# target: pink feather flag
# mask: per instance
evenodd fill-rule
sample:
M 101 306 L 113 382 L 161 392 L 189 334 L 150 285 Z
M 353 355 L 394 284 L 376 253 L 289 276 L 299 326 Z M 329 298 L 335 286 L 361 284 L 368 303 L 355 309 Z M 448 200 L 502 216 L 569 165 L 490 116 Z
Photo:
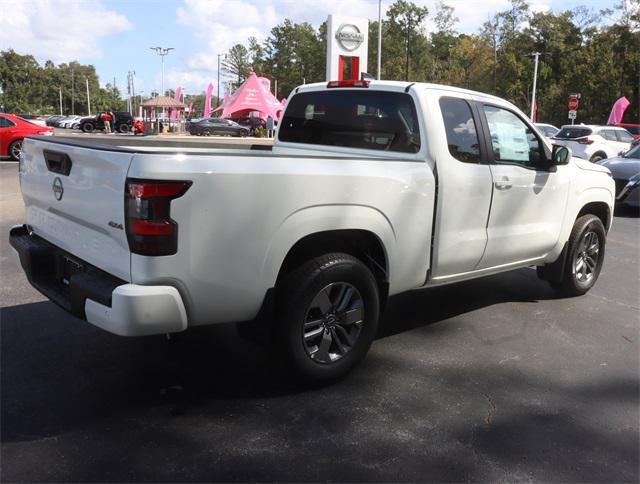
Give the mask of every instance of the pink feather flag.
M 622 122 L 624 112 L 631 102 L 624 96 L 616 101 L 613 106 L 607 123 L 608 125 L 616 124 Z

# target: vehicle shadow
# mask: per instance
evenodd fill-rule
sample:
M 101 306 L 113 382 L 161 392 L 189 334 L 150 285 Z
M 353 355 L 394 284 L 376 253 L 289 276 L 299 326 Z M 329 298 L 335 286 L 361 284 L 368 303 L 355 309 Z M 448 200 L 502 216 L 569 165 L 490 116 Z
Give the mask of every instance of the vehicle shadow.
M 640 208 L 627 206 L 628 205 L 617 205 L 614 210 L 614 214 L 616 217 L 631 218 L 640 218 Z
M 98 419 L 155 406 L 167 407 L 170 415 L 179 415 L 210 398 L 255 399 L 297 395 L 312 391 L 290 378 L 280 361 L 268 350 L 245 341 L 238 336 L 233 324 L 190 329 L 168 341 L 163 336 L 124 338 L 109 334 L 71 316 L 50 302 L 1 308 L 1 346 L 2 426 L 0 435 L 3 442 L 28 440 L 53 436 Z M 451 319 L 478 309 L 505 302 L 532 302 L 555 297 L 553 291 L 536 278 L 535 271 L 525 270 L 445 287 L 407 293 L 390 299 L 387 311 L 381 323 L 378 339 Z M 448 331 L 445 324 L 439 331 Z
M 386 312 L 381 321 L 377 339 L 382 338 L 456 317 L 479 309 L 506 302 L 536 303 L 541 300 L 557 299 L 562 297 L 546 283 L 538 278 L 535 270 L 530 268 L 523 269 L 449 285 L 407 292 L 390 298 Z

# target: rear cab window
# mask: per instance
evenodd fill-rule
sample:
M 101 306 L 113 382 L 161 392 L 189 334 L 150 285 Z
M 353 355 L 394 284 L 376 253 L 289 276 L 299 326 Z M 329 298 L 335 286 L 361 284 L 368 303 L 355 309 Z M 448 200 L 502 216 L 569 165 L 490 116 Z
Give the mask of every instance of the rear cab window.
M 588 136 L 592 134 L 592 130 L 590 128 L 578 127 L 567 127 L 561 129 L 555 136 L 555 138 L 564 139 L 574 139 Z
M 289 101 L 279 129 L 278 141 L 317 145 L 354 148 L 406 153 L 417 153 L 421 146 L 419 126 L 415 105 L 412 97 L 407 93 L 361 89 L 335 90 L 303 92 L 295 95 Z
M 479 163 L 481 159 L 480 144 L 474 119 L 468 102 L 461 98 L 443 97 L 439 102 L 446 133 L 447 139 L 447 143 L 450 154 L 459 161 L 470 163 Z

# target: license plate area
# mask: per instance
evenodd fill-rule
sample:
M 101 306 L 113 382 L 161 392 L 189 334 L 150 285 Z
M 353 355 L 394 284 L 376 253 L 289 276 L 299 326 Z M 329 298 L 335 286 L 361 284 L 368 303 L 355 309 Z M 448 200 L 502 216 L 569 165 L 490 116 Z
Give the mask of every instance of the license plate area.
M 77 274 L 82 273 L 86 271 L 86 267 L 79 261 L 67 255 L 61 255 L 61 281 L 65 286 L 69 286 L 70 281 L 71 277 Z

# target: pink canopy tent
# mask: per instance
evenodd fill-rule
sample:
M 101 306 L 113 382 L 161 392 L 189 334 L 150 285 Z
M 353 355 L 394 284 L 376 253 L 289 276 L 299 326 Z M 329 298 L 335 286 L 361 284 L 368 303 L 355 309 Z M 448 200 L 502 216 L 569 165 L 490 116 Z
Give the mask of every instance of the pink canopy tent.
M 270 82 L 268 79 L 258 77 L 253 71 L 244 83 L 230 96 L 226 96 L 222 105 L 213 112 L 222 111 L 221 118 L 238 117 L 248 113 L 256 111 L 262 113 L 265 117 L 270 116 L 277 121 L 283 109 L 281 102 L 269 91 Z

